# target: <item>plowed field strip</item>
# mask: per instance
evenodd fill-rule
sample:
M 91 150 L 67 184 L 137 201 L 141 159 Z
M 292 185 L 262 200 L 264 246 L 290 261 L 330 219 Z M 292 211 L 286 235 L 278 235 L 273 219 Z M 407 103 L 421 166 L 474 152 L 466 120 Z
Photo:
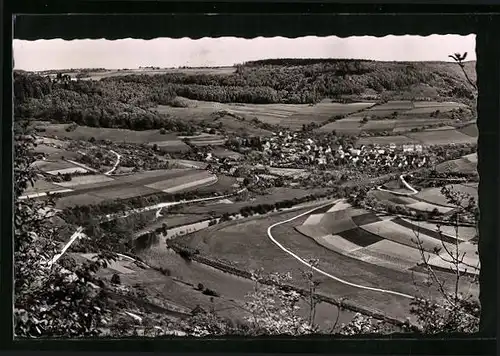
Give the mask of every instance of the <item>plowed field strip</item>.
M 442 240 L 443 241 L 451 244 L 455 243 L 456 239 L 452 237 L 442 234 L 441 235 L 438 231 L 429 229 L 418 225 L 418 221 L 416 224 L 411 223 L 398 217 L 392 220 L 392 221 L 402 226 L 424 234 L 428 236 L 432 237 L 440 241 Z

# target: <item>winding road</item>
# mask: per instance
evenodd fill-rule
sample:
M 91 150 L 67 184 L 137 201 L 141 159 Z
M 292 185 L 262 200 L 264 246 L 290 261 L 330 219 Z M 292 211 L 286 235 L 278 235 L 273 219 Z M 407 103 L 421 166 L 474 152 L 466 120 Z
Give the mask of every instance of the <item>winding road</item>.
M 388 294 L 395 295 L 410 299 L 414 299 L 417 297 L 414 296 L 390 290 L 365 286 L 349 282 L 331 274 L 324 271 L 312 265 L 302 258 L 286 248 L 275 239 L 272 234 L 272 229 L 277 226 L 287 223 L 300 218 L 303 216 L 310 214 L 317 210 L 329 205 L 333 203 L 331 202 L 319 206 L 307 211 L 286 220 L 278 222 L 268 227 L 267 232 L 268 238 L 279 248 L 286 253 L 294 258 L 301 263 L 319 273 L 329 278 L 346 285 L 360 289 L 367 290 Z M 341 200 L 339 199 L 332 202 L 335 203 Z
M 108 171 L 103 174 L 105 175 L 109 175 L 113 172 L 115 171 L 119 164 L 120 163 L 121 155 L 116 152 L 113 150 L 108 150 L 111 152 L 116 155 L 117 159 L 113 167 Z
M 407 189 L 411 191 L 412 192 L 405 193 L 407 192 L 402 192 L 394 191 L 387 189 L 382 188 L 382 186 L 378 186 L 377 189 L 377 190 L 385 192 L 388 192 L 396 195 L 407 196 L 411 196 L 417 194 L 419 191 L 415 189 L 410 185 L 407 183 L 405 179 L 404 180 L 405 175 L 400 175 L 399 179 Z

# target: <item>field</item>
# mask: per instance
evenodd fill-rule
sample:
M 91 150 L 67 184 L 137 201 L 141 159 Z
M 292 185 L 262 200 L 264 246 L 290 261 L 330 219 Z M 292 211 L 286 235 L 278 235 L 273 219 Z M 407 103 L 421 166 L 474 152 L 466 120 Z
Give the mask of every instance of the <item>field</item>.
M 448 144 L 452 144 L 473 143 L 477 142 L 477 138 L 469 136 L 460 132 L 456 130 L 440 130 L 438 131 L 424 131 L 415 133 L 411 133 L 407 134 L 407 136 L 427 145 Z
M 420 251 L 417 249 L 413 248 L 384 239 L 368 246 L 368 247 L 349 252 L 349 255 L 367 262 L 383 266 L 400 271 L 408 270 L 418 264 L 422 259 Z
M 355 135 L 362 131 L 362 125 L 359 121 L 363 118 L 359 118 L 359 120 L 356 117 L 356 120 L 346 120 L 348 119 L 341 120 L 331 123 L 326 124 L 317 129 L 316 131 L 321 132 L 330 132 L 334 130 L 341 134 L 350 134 Z
M 441 163 L 436 166 L 436 170 L 439 172 L 457 172 L 470 173 L 477 172 L 477 155 L 473 156 L 469 155 L 455 160 L 447 161 Z
M 182 241 L 213 257 L 228 260 L 247 270 L 251 270 L 263 267 L 265 271 L 291 272 L 296 284 L 301 285 L 305 282 L 301 276 L 302 266 L 295 260 L 281 251 L 266 238 L 266 228 L 275 221 L 281 220 L 300 212 L 289 213 L 281 214 L 279 219 L 268 217 L 241 222 L 237 224 L 223 224 L 182 238 Z M 284 236 L 276 227 L 275 237 L 287 247 L 291 248 L 304 258 L 312 257 L 319 258 L 323 261 L 332 260 L 327 256 L 330 252 L 309 239 L 288 228 Z M 381 309 L 387 303 L 374 294 L 363 291 L 355 290 L 348 286 L 343 285 L 326 278 L 318 276 L 318 279 L 322 282 L 320 286 L 320 292 L 336 296 L 343 296 L 353 300 L 364 300 L 368 294 L 376 299 L 369 304 L 374 308 Z M 307 247 L 313 247 L 305 254 L 303 250 L 297 250 L 295 243 L 296 239 L 301 244 L 306 243 Z M 354 273 L 359 273 L 358 278 L 362 276 L 359 263 L 346 258 L 356 266 Z M 337 265 L 341 268 L 341 272 L 345 272 L 352 276 L 350 268 L 344 271 L 343 266 Z M 397 309 L 397 302 L 393 301 L 395 307 L 388 313 L 393 314 Z M 336 264 L 342 264 L 342 259 Z M 279 260 L 279 265 L 275 262 Z M 335 273 L 339 274 L 338 269 Z
M 138 172 L 128 175 L 119 176 L 114 178 L 116 180 L 122 182 L 127 182 L 131 183 L 139 181 L 148 184 L 147 181 L 154 182 L 162 178 L 175 178 L 190 174 L 196 170 L 184 168 L 175 168 L 166 170 L 168 169 L 157 170 Z
M 226 131 L 234 133 L 243 136 L 246 134 L 254 136 L 268 137 L 272 135 L 271 131 L 261 128 L 253 126 L 253 124 L 250 124 L 250 120 L 239 120 L 229 115 L 225 115 L 217 118 L 211 122 L 213 124 L 210 126 L 216 126 L 221 124 Z M 209 124 L 211 123 L 207 120 Z
M 171 133 L 161 134 L 159 130 L 153 130 L 135 131 L 126 129 L 104 128 L 99 128 L 84 126 L 78 126 L 74 131 L 65 131 L 69 124 L 44 124 L 45 131 L 43 135 L 53 137 L 87 141 L 92 138 L 99 140 L 107 140 L 118 143 L 127 143 L 156 145 L 163 150 L 173 152 L 180 151 L 184 151 L 190 148 L 185 143 L 178 139 L 176 135 Z
M 478 249 L 477 245 L 465 242 L 458 245 L 458 254 L 463 257 L 462 263 L 459 264 L 458 269 L 463 272 L 478 273 L 480 264 L 479 262 Z M 440 253 L 440 256 L 435 256 L 429 260 L 429 264 L 432 266 L 443 268 L 456 270 L 457 266 L 452 264 L 449 262 L 450 258 L 448 252 L 444 251 Z M 455 253 L 455 250 L 451 250 L 452 253 Z
M 62 187 L 68 188 L 72 188 L 76 187 L 80 185 L 92 184 L 96 184 L 100 183 L 109 182 L 113 181 L 113 179 L 107 176 L 103 175 L 83 175 L 85 176 L 80 176 L 72 177 L 71 181 L 67 182 L 53 183 L 56 185 Z
M 233 192 L 241 188 L 236 178 L 229 176 L 221 174 L 217 175 L 218 179 L 215 183 L 200 186 L 195 189 L 199 192 L 217 194 L 221 195 L 226 194 L 229 192 Z
M 321 269 L 354 283 L 384 287 L 413 294 L 416 290 L 411 286 L 413 277 L 422 292 L 423 276 L 416 274 L 412 277 L 410 272 L 405 272 L 394 268 L 408 254 L 420 253 L 416 250 L 396 243 L 390 245 L 395 256 L 389 253 L 392 263 L 385 262 L 385 266 L 376 264 L 374 259 L 377 253 L 381 259 L 385 240 L 379 238 L 367 248 L 360 248 L 348 241 L 342 240 L 330 234 L 313 239 L 305 236 L 294 229 L 304 223 L 309 217 L 303 217 L 293 222 L 274 228 L 273 235 L 279 242 L 304 259 L 312 258 L 319 259 Z M 301 212 L 297 211 L 293 213 L 272 214 L 272 216 L 236 222 L 230 222 L 215 226 L 188 236 L 182 237 L 180 241 L 200 250 L 204 254 L 227 261 L 231 261 L 236 266 L 250 270 L 262 267 L 267 271 L 290 271 L 298 283 L 303 283 L 300 276 L 300 268 L 294 260 L 271 244 L 266 237 L 266 227 L 278 220 L 282 221 Z M 404 302 L 365 291 L 350 291 L 349 287 L 320 276 L 320 292 L 337 296 L 342 295 L 353 301 L 362 302 L 379 310 L 384 310 L 390 315 L 397 315 L 403 308 Z M 333 252 L 334 249 L 353 249 L 351 257 Z M 450 277 L 445 272 L 437 272 L 446 279 Z M 358 259 L 356 253 L 363 253 L 364 258 Z M 402 246 L 404 251 L 398 251 Z M 276 264 L 277 259 L 280 263 Z
M 89 194 L 77 194 L 79 195 L 65 196 L 61 197 L 56 200 L 56 208 L 61 209 L 78 205 L 89 205 L 98 204 L 102 202 L 106 199 L 93 195 Z
M 477 130 L 474 123 L 461 129 L 456 129 L 452 126 L 437 129 L 433 128 L 418 132 L 410 132 L 415 128 L 421 128 L 426 126 L 440 124 L 444 125 L 451 124 L 451 116 L 431 117 L 438 109 L 441 114 L 459 108 L 465 108 L 464 104 L 449 102 L 421 102 L 399 101 L 390 101 L 390 102 L 354 112 L 343 119 L 328 123 L 316 129 L 317 132 L 330 132 L 334 130 L 339 133 L 344 134 L 359 135 L 362 131 L 373 132 L 382 132 L 401 133 L 400 135 L 363 137 L 359 138 L 358 145 L 367 144 L 391 144 L 420 143 L 430 145 L 456 143 L 474 143 L 477 139 Z
M 469 136 L 474 137 L 478 137 L 478 128 L 475 122 L 465 126 L 459 129 L 460 132 Z
M 351 229 L 340 232 L 339 235 L 352 243 L 357 245 L 361 247 L 366 247 L 383 240 L 383 238 L 369 231 L 363 229 L 359 227 L 356 227 Z
M 366 145 L 379 145 L 383 146 L 393 144 L 399 145 L 408 144 L 417 144 L 420 142 L 414 138 L 410 138 L 406 136 L 398 135 L 400 136 L 381 136 L 365 137 L 361 137 L 356 143 L 357 146 Z
M 221 214 L 225 213 L 234 214 L 238 213 L 240 209 L 246 206 L 255 206 L 263 204 L 273 204 L 281 201 L 294 199 L 295 198 L 300 198 L 316 192 L 322 192 L 325 190 L 319 189 L 313 190 L 282 188 L 273 188 L 268 195 L 258 195 L 245 201 L 236 201 L 232 198 L 228 199 L 234 203 L 230 204 L 226 202 L 218 202 L 218 201 L 207 203 L 202 203 L 179 208 L 179 212 L 194 214 Z
M 105 189 L 100 189 L 88 194 L 94 195 L 98 197 L 103 198 L 106 200 L 124 199 L 157 193 L 157 190 L 147 187 L 134 185 L 136 186 L 123 186 L 115 188 L 113 187 L 108 187 Z
M 32 166 L 40 170 L 48 173 L 52 172 L 69 168 L 74 168 L 78 167 L 69 162 L 61 160 L 46 160 L 42 161 L 35 161 Z
M 166 106 L 157 106 L 158 112 L 172 115 L 181 118 L 189 119 L 197 121 L 203 121 L 209 119 L 213 113 L 226 111 L 249 121 L 255 118 L 262 122 L 274 125 L 279 125 L 294 130 L 301 129 L 303 124 L 308 124 L 312 122 L 319 124 L 323 123 L 330 118 L 339 115 L 345 115 L 359 111 L 372 106 L 374 103 L 362 103 L 344 104 L 323 102 L 310 106 L 306 104 L 229 104 L 199 101 L 191 100 L 187 100 L 188 107 L 184 108 L 177 108 Z M 234 121 L 229 125 L 235 125 Z
M 243 156 L 240 153 L 230 150 L 223 148 L 218 148 L 213 151 L 213 155 L 220 158 L 228 158 L 239 159 Z
M 445 242 L 453 244 L 457 242 L 457 238 L 444 234 L 440 234 L 437 229 L 437 225 L 428 223 L 430 225 L 435 225 L 428 228 L 423 226 L 420 221 L 412 221 L 398 217 L 391 220 L 394 222 L 402 226 L 413 230 L 418 233 L 422 233 L 426 235 Z M 458 239 L 461 241 L 463 240 Z
M 446 123 L 447 119 L 425 117 L 421 114 L 419 115 L 401 115 L 394 119 L 370 119 L 365 123 L 362 122 L 364 116 L 350 116 L 335 122 L 326 124 L 318 129 L 319 132 L 328 132 L 335 130 L 341 133 L 347 133 L 356 134 L 362 131 L 379 132 L 383 131 L 392 132 L 408 132 L 414 128 L 419 128 L 425 126 Z
M 144 259 L 150 266 L 167 268 L 172 273 L 170 277 L 163 276 L 154 278 L 138 278 L 131 283 L 147 281 L 145 285 L 147 289 L 156 288 L 165 299 L 178 301 L 192 309 L 197 305 L 207 308 L 212 307 L 219 311 L 221 315 L 229 317 L 234 320 L 241 320 L 246 314 L 241 314 L 241 308 L 246 300 L 246 295 L 252 292 L 254 285 L 253 281 L 234 276 L 196 262 L 187 262 L 175 254 L 166 249 L 156 246 L 140 253 L 140 257 Z M 333 327 L 337 314 L 336 308 L 326 303 L 320 303 L 317 308 L 316 320 L 322 330 Z M 209 296 L 205 296 L 200 292 L 193 292 L 198 283 L 218 292 L 222 296 L 214 298 L 212 303 Z M 348 311 L 342 311 L 339 319 L 339 323 L 350 321 L 355 314 Z M 305 317 L 308 309 L 304 302 L 300 302 L 299 305 L 303 311 Z M 176 279 L 183 282 L 175 282 Z
M 425 145 L 439 145 L 473 143 L 477 142 L 477 136 L 475 137 L 466 135 L 455 129 L 445 130 L 440 130 L 430 129 L 418 132 L 410 132 L 403 135 L 389 136 L 382 136 L 362 137 L 357 141 L 357 145 L 365 145 L 372 144 L 387 145 L 393 143 L 397 145 L 406 144 L 419 143 Z M 383 123 L 385 121 L 375 121 Z
M 213 175 L 207 171 L 194 171 L 189 174 L 174 178 L 170 178 L 166 180 L 161 180 L 145 186 L 147 187 L 169 193 L 185 190 L 196 186 L 209 184 L 215 182 L 217 178 Z
M 320 237 L 315 237 L 313 238 L 317 243 L 326 248 L 334 252 L 341 253 L 350 252 L 361 248 L 360 246 L 351 242 L 344 238 L 339 235 L 327 235 Z
M 417 249 L 417 232 L 400 225 L 390 220 L 378 222 L 361 226 L 362 229 L 388 240 Z M 436 249 L 442 249 L 441 241 L 432 237 L 419 233 L 418 238 L 423 249 L 428 252 L 432 252 Z
M 173 169 L 171 170 L 162 170 L 141 172 L 117 177 L 91 176 L 74 177 L 75 181 L 66 182 L 74 191 L 67 195 L 72 195 L 61 199 L 63 199 L 61 206 L 92 204 L 96 201 L 119 199 L 123 199 L 166 191 L 171 193 L 180 191 L 196 189 L 201 191 L 206 188 L 210 188 L 210 184 L 214 182 L 216 178 L 207 171 L 203 170 L 189 169 Z
M 414 108 L 414 103 L 411 101 L 407 101 L 395 100 L 379 105 L 376 106 L 366 111 L 371 112 L 387 111 L 389 110 L 396 111 L 400 111 L 409 110 Z
M 441 213 L 444 214 L 448 213 L 454 209 L 450 207 L 445 207 L 423 201 L 419 201 L 411 204 L 407 204 L 406 206 L 411 209 L 412 209 L 425 212 L 430 212 L 434 210 L 436 210 Z
M 451 206 L 444 195 L 441 192 L 441 188 L 427 188 L 420 191 L 415 197 L 420 200 L 440 205 L 447 206 Z M 473 185 L 455 184 L 446 185 L 446 187 L 451 190 L 460 192 L 472 197 L 477 201 L 478 197 L 477 182 Z
M 459 226 L 457 231 L 456 227 L 449 225 L 440 225 L 440 229 L 443 234 L 455 240 L 458 237 L 459 240 L 468 241 L 474 238 L 477 233 L 476 228 L 470 227 Z M 438 229 L 437 225 L 435 224 L 423 221 L 419 221 L 417 222 L 406 219 L 402 219 L 407 226 L 414 225 L 413 229 L 417 230 L 422 229 L 427 229 L 433 231 L 437 233 Z M 400 223 L 396 218 L 394 222 Z M 430 233 L 425 233 L 430 236 Z
M 160 151 L 167 152 L 185 152 L 190 150 L 190 148 L 187 144 L 180 140 L 174 139 L 170 140 L 168 140 L 152 142 L 148 143 L 149 146 L 153 146 L 154 147 L 156 145 Z
M 178 159 L 167 159 L 166 161 L 174 167 L 177 168 L 188 168 L 205 169 L 208 165 L 208 163 L 197 161 Z
M 168 228 L 172 228 L 178 226 L 190 224 L 206 220 L 210 218 L 210 216 L 206 214 L 170 214 L 156 219 L 154 223 L 148 225 L 147 227 L 136 232 L 135 235 L 138 236 L 148 231 L 151 231 L 155 229 L 163 226 L 163 224 L 166 224 Z

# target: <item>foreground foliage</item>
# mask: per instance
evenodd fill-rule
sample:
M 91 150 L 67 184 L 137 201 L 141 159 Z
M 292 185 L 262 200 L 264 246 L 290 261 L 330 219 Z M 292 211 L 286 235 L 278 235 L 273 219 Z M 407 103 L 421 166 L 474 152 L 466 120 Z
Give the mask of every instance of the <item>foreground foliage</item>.
M 72 266 L 71 271 L 59 264 L 52 264 L 51 261 L 59 251 L 60 245 L 53 239 L 57 232 L 52 228 L 50 219 L 51 209 L 50 203 L 18 199 L 23 190 L 36 179 L 36 174 L 30 165 L 35 161 L 32 152 L 34 142 L 33 137 L 26 135 L 25 128 L 16 135 L 14 158 L 15 199 L 14 212 L 14 269 L 15 273 L 14 296 L 14 332 L 17 337 L 70 337 L 95 336 L 100 333 L 100 327 L 104 325 L 111 312 L 105 289 L 98 287 L 95 283 L 95 272 L 114 256 L 102 256 L 94 262 Z

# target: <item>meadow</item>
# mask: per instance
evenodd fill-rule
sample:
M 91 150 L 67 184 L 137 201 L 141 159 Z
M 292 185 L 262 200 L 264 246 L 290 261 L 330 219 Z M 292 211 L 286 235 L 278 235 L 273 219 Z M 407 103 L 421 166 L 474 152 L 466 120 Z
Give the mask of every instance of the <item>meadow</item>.
M 445 206 L 452 206 L 447 200 L 445 196 L 441 192 L 442 187 L 436 187 L 434 188 L 427 188 L 423 189 L 417 194 L 415 196 L 417 199 L 434 204 Z M 471 197 L 478 201 L 478 192 L 477 183 L 472 183 L 472 185 L 464 184 L 450 184 L 446 186 L 449 189 L 462 193 L 466 194 Z
M 471 155 L 465 156 L 454 160 L 446 161 L 441 163 L 436 166 L 436 170 L 441 173 L 448 172 L 453 172 L 472 173 L 477 172 L 477 155 Z
M 250 122 L 254 117 L 265 124 L 278 125 L 294 130 L 300 130 L 303 124 L 309 124 L 313 122 L 317 124 L 322 124 L 329 119 L 338 115 L 348 115 L 365 109 L 374 105 L 374 103 L 361 103 L 343 104 L 324 101 L 315 105 L 301 104 L 230 104 L 191 100 L 184 99 L 186 103 L 186 107 L 182 108 L 159 105 L 156 110 L 160 113 L 171 115 L 175 117 L 197 121 L 213 120 L 212 115 L 216 113 L 221 113 L 226 112 L 234 116 L 240 117 L 240 125 L 245 125 L 245 121 Z M 246 124 L 247 128 L 252 126 Z M 229 120 L 227 116 L 222 116 Z
M 194 261 L 187 262 L 174 253 L 159 246 L 154 246 L 140 253 L 140 257 L 151 266 L 158 268 L 162 267 L 170 272 L 170 276 L 165 276 L 153 278 L 153 273 L 148 273 L 149 278 L 145 278 L 142 283 L 137 277 L 133 282 L 144 284 L 147 290 L 153 288 L 165 298 L 178 301 L 193 308 L 197 305 L 207 308 L 212 307 L 222 315 L 238 321 L 248 315 L 241 312 L 245 304 L 247 294 L 252 292 L 254 287 L 253 281 L 232 275 Z M 322 302 L 317 306 L 316 321 L 322 330 L 330 329 L 334 324 L 337 316 L 337 308 L 330 304 Z M 212 299 L 193 289 L 200 283 L 215 291 L 221 295 Z M 353 312 L 345 310 L 340 313 L 338 324 L 349 322 L 354 316 Z M 302 316 L 307 317 L 308 313 L 308 307 L 302 300 L 299 304 Z M 168 281 L 173 279 L 175 283 Z

